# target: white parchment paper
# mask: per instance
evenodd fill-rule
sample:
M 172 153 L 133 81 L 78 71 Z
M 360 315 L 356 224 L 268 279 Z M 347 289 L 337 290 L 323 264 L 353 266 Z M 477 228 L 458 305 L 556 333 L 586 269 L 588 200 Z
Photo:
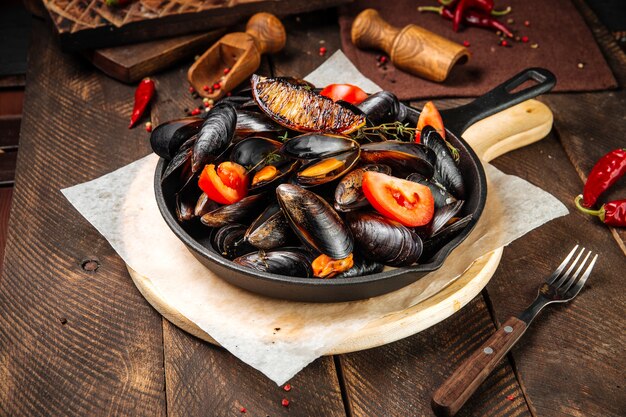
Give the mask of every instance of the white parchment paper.
M 228 284 L 199 263 L 169 229 L 159 212 L 154 196 L 153 179 L 158 156 L 152 154 L 100 178 L 62 190 L 67 199 L 109 242 L 124 261 L 138 273 L 149 278 L 157 291 L 167 299 L 168 303 L 197 325 L 238 358 L 265 374 L 277 384 L 282 384 L 315 359 L 329 352 L 372 322 L 386 315 L 404 310 L 435 294 L 456 279 L 479 257 L 505 245 L 550 220 L 568 213 L 564 205 L 548 193 L 517 177 L 506 175 L 491 165 L 485 165 L 488 182 L 488 196 L 485 210 L 473 232 L 449 257 L 441 269 L 400 290 L 375 298 L 355 302 L 322 304 L 281 301 L 256 295 Z M 347 61 L 338 68 L 328 67 L 328 61 L 320 72 L 341 72 L 346 65 L 353 66 Z M 351 84 L 361 85 L 364 90 L 372 92 L 359 82 L 363 77 L 352 74 Z M 327 83 L 317 80 L 318 86 Z

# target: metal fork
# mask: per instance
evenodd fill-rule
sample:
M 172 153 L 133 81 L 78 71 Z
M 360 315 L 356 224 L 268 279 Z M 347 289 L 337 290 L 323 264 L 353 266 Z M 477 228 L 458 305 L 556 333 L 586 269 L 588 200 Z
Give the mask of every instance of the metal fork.
M 539 288 L 537 297 L 531 305 L 517 317 L 511 317 L 475 352 L 458 367 L 455 371 L 434 393 L 431 404 L 436 415 L 446 417 L 455 415 L 461 407 L 471 396 L 523 334 L 536 316 L 546 305 L 554 303 L 563 303 L 572 300 L 581 290 L 588 278 L 598 257 L 597 253 L 588 264 L 587 262 L 592 255 L 590 250 L 581 261 L 585 248 L 577 252 L 579 246 L 576 245 L 561 264 Z

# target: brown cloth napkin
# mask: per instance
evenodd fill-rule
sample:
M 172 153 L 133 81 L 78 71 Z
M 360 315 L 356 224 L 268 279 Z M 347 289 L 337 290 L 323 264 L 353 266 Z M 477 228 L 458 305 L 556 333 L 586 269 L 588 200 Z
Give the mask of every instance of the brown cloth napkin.
M 512 47 L 499 47 L 499 36 L 489 30 L 467 26 L 456 33 L 452 31 L 452 22 L 434 13 L 421 13 L 417 11 L 417 6 L 438 5 L 437 0 L 406 0 L 388 1 L 359 0 L 340 9 L 339 18 L 343 51 L 362 73 L 384 89 L 392 91 L 402 100 L 435 97 L 479 96 L 524 69 L 531 67 L 544 67 L 556 74 L 557 82 L 554 92 L 603 90 L 617 87 L 617 82 L 583 19 L 569 0 L 501 0 L 496 2 L 496 8 L 501 9 L 509 5 L 513 8 L 510 14 L 499 18 L 504 24 L 510 18 L 515 20 L 508 25 L 516 35 L 529 37 L 529 41 L 525 43 L 510 40 Z M 459 43 L 469 41 L 472 55 L 468 63 L 454 67 L 446 80 L 442 84 L 426 80 L 397 69 L 390 63 L 378 67 L 377 58 L 382 52 L 360 50 L 351 43 L 350 32 L 353 19 L 361 10 L 374 7 L 386 21 L 399 28 L 412 23 Z M 537 44 L 538 48 L 531 48 L 531 44 Z M 529 27 L 523 24 L 528 19 Z

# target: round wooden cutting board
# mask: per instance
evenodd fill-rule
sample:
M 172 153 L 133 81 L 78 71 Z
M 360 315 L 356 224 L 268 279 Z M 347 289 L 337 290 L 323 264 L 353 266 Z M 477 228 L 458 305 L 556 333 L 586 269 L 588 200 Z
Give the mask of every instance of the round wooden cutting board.
M 459 310 L 476 296 L 486 286 L 499 264 L 504 249 L 500 248 L 480 258 L 462 275 L 452 283 L 431 297 L 402 311 L 381 317 L 362 329 L 338 346 L 330 354 L 347 353 L 380 346 L 415 334 L 443 320 Z M 466 130 L 462 136 L 483 160 L 489 161 L 511 150 L 519 148 L 544 138 L 552 128 L 553 116 L 549 108 L 537 100 L 528 100 L 476 123 Z M 131 277 L 141 293 L 156 310 L 175 325 L 197 337 L 210 343 L 217 344 L 215 340 L 208 334 L 170 305 L 166 294 L 159 293 L 149 278 L 140 274 L 128 267 Z

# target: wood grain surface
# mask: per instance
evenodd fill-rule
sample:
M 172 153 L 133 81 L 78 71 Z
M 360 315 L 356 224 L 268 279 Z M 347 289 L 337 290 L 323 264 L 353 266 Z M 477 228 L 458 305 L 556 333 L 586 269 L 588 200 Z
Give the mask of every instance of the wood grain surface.
M 318 360 L 293 379 L 291 392 L 283 391 L 221 349 L 206 344 L 165 322 L 136 291 L 122 261 L 105 241 L 63 198 L 58 189 L 94 178 L 126 164 L 150 152 L 145 131 L 126 129 L 134 90 L 92 70 L 83 60 L 61 53 L 47 35 L 47 28 L 37 21 L 31 50 L 25 110 L 4 266 L 0 282 L 0 416 L 82 416 L 135 415 L 240 416 L 239 407 L 246 407 L 253 416 L 431 416 L 430 397 L 434 389 L 494 331 L 496 324 L 521 311 L 534 297 L 537 286 L 576 242 L 602 253 L 585 289 L 572 303 L 544 311 L 519 343 L 461 410 L 460 416 L 623 416 L 626 408 L 622 370 L 626 368 L 623 275 L 626 258 L 618 243 L 624 236 L 575 211 L 570 201 L 581 189 L 584 177 L 598 156 L 623 143 L 624 90 L 596 93 L 552 95 L 543 98 L 555 112 L 555 129 L 547 139 L 495 159 L 494 164 L 507 173 L 516 174 L 552 193 L 570 208 L 571 213 L 532 232 L 505 248 L 503 259 L 486 292 L 449 319 L 417 335 L 380 348 Z M 288 35 L 286 49 L 262 64 L 261 74 L 305 76 L 339 47 L 338 28 L 333 11 L 291 17 L 284 22 Z M 177 117 L 200 103 L 186 92 L 184 64 L 157 76 L 158 99 L 151 116 L 154 124 Z M 578 0 L 622 85 L 626 78 L 623 54 Z M 608 197 L 624 196 L 626 189 L 623 180 Z M 438 101 L 442 106 L 460 104 L 463 100 Z M 292 400 L 287 409 L 280 404 L 282 397 Z M 320 45 L 328 48 L 327 56 L 318 55 Z
M 0 188 L 0 274 L 2 270 L 7 235 L 8 229 L 8 224 L 13 191 L 12 187 L 7 187 L 3 188 Z

